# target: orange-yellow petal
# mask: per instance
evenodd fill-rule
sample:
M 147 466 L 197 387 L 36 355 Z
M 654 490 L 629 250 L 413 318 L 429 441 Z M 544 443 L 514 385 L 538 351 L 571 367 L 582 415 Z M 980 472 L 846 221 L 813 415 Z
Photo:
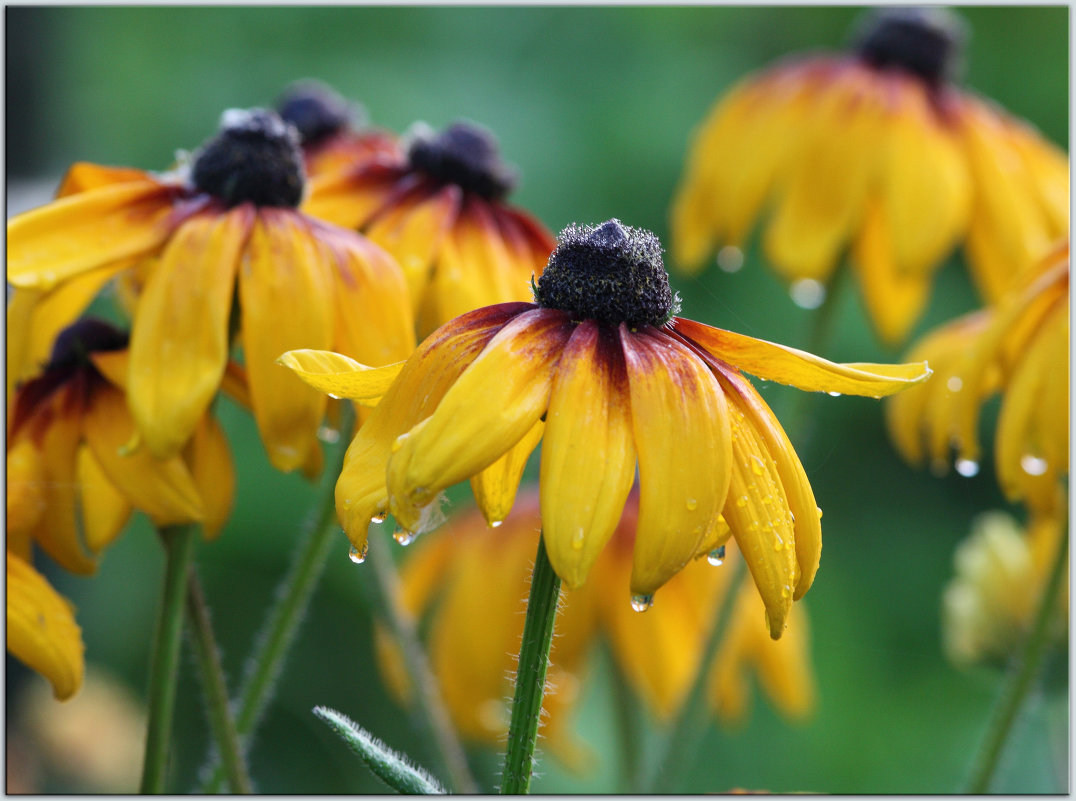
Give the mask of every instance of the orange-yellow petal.
M 224 431 L 214 417 L 206 416 L 197 427 L 184 457 L 201 499 L 204 519 L 203 530 L 205 538 L 211 540 L 217 537 L 230 517 L 234 500 L 236 480 L 232 457 Z
M 380 164 L 368 164 L 357 170 L 342 170 L 312 176 L 307 194 L 301 207 L 302 212 L 320 220 L 349 229 L 356 229 L 365 224 L 373 213 L 384 206 L 400 178 L 400 170 Z
M 236 270 L 255 213 L 247 204 L 223 214 L 206 214 L 190 219 L 178 229 L 149 278 L 137 307 L 131 333 L 128 400 L 132 414 L 150 451 L 160 458 L 172 456 L 184 446 L 220 386 L 229 351 L 228 332 Z
M 423 511 L 443 489 L 473 475 L 492 464 L 520 440 L 547 410 L 554 370 L 573 327 L 567 314 L 558 310 L 539 308 L 520 315 L 497 333 L 476 360 L 462 372 L 430 417 L 397 439 L 387 470 L 391 512 L 403 528 L 418 532 Z
M 312 450 L 320 447 L 316 436 L 328 399 L 275 362 L 282 353 L 296 348 L 329 349 L 333 340 L 333 302 L 327 262 L 305 221 L 291 210 L 260 209 L 239 269 L 239 296 L 242 309 L 241 322 L 246 368 L 256 422 L 271 463 L 279 470 L 290 471 L 302 466 Z
M 7 585 L 7 649 L 20 660 L 50 681 L 56 698 L 64 700 L 75 694 L 81 685 L 84 670 L 83 647 L 80 629 L 75 621 L 71 605 L 54 590 L 45 579 L 24 560 L 8 552 L 6 573 Z
M 675 330 L 728 364 L 763 379 L 791 385 L 803 390 L 878 397 L 892 394 L 928 378 L 932 372 L 925 363 L 894 364 L 834 363 L 804 351 L 709 326 L 682 318 L 674 318 L 672 325 Z
M 144 182 L 149 177 L 145 171 L 134 168 L 114 167 L 85 162 L 78 162 L 70 166 L 65 174 L 56 193 L 56 197 L 63 197 L 119 183 L 136 182 Z
M 540 419 L 516 444 L 488 467 L 473 476 L 470 482 L 475 501 L 490 527 L 500 525 L 512 510 L 521 478 L 530 456 L 542 438 L 545 425 Z
M 382 367 L 368 367 L 346 356 L 333 352 L 308 349 L 287 351 L 277 359 L 279 364 L 290 369 L 306 383 L 312 387 L 335 398 L 344 398 L 354 400 L 370 406 L 376 405 L 400 373 L 406 363 L 402 361 Z
M 649 596 L 697 554 L 700 546 L 718 521 L 729 485 L 731 457 L 727 403 L 715 377 L 699 357 L 669 335 L 649 327 L 632 332 L 622 323 L 618 330 L 627 368 L 634 439 L 638 455 L 640 488 L 639 519 L 634 549 L 631 593 Z
M 81 506 L 81 518 L 85 543 L 92 553 L 98 554 L 113 542 L 126 526 L 132 511 L 131 503 L 106 475 L 89 447 L 84 445 L 79 448 L 76 467 L 79 489 L 79 499 Z
M 174 188 L 160 184 L 146 176 L 145 180 L 114 184 L 62 198 L 42 207 L 14 217 L 7 224 L 7 279 L 14 286 L 48 289 L 83 272 L 155 250 L 167 240 L 172 231 L 173 200 Z
M 15 438 L 8 448 L 6 459 L 6 530 L 9 550 L 16 542 L 19 555 L 26 559 L 30 558 L 31 553 L 29 536 L 40 520 L 47 504 L 45 463 L 41 451 L 27 435 Z
M 542 451 L 540 481 L 543 536 L 551 564 L 570 589 L 579 587 L 616 528 L 635 475 L 636 456 L 626 369 L 616 336 L 593 321 L 583 321 L 572 333 L 554 379 L 546 423 L 547 431 Z

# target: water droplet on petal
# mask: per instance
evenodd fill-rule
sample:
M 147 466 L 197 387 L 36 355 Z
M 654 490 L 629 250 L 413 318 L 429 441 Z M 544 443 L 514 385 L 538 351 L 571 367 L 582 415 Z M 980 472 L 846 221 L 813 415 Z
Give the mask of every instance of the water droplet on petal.
M 361 564 L 366 560 L 368 549 L 368 545 L 364 545 L 361 550 L 358 548 L 352 545 L 349 550 L 349 557 L 352 562 L 356 564 Z
M 393 536 L 398 544 L 405 547 L 409 545 L 416 539 L 417 535 L 415 532 L 400 528 L 394 532 Z
M 341 398 L 342 397 L 331 393 L 328 393 L 328 397 L 329 397 L 336 400 L 340 400 Z
M 958 376 L 951 376 L 947 381 L 946 385 L 949 391 L 954 393 L 961 391 L 963 384 L 962 379 Z
M 823 511 L 820 507 L 816 507 L 818 516 L 818 519 L 822 519 L 823 515 Z
M 633 594 L 631 597 L 631 606 L 634 611 L 639 612 L 646 612 L 653 606 L 653 594 Z
M 825 393 L 828 395 L 832 397 L 840 397 L 842 393 L 830 391 L 830 392 Z
M 955 465 L 956 472 L 965 477 L 974 477 L 979 471 L 979 464 L 973 460 L 960 458 L 956 460 Z
M 585 540 L 585 532 L 581 527 L 572 535 L 571 545 L 574 550 L 582 550 Z
M 719 566 L 723 564 L 726 552 L 725 546 L 720 546 L 710 552 L 707 556 L 707 562 L 713 566 Z
M 743 266 L 744 258 L 742 250 L 736 246 L 727 245 L 718 252 L 716 259 L 717 264 L 720 269 L 727 273 L 734 273 L 740 270 Z
M 823 303 L 826 297 L 826 286 L 815 279 L 801 279 L 792 283 L 789 290 L 791 298 L 796 305 L 805 309 L 816 309 Z
M 503 520 L 494 520 L 489 523 L 490 527 L 493 528 L 498 528 L 503 524 Z
M 371 523 L 376 524 L 382 524 L 385 520 L 387 516 L 387 512 L 383 511 L 376 514 L 371 518 Z
M 342 503 L 343 508 L 347 509 L 351 507 L 353 502 L 351 498 L 345 498 Z
M 1048 462 L 1044 459 L 1030 454 L 1025 454 L 1020 461 L 1021 467 L 1027 475 L 1036 476 L 1043 475 L 1047 470 L 1049 466 Z
M 688 511 L 693 511 L 697 508 L 698 504 L 697 500 L 694 498 L 688 498 L 686 502 L 686 507 Z
M 340 433 L 337 429 L 323 425 L 318 429 L 317 436 L 319 440 L 328 444 L 333 444 L 339 441 Z
M 751 469 L 756 476 L 761 476 L 764 472 L 764 463 L 757 455 L 751 454 Z
M 774 548 L 775 552 L 779 552 L 784 549 L 784 544 L 781 539 L 777 539 L 774 544 Z
M 736 498 L 736 505 L 741 508 L 745 508 L 748 502 L 748 499 L 746 495 Z

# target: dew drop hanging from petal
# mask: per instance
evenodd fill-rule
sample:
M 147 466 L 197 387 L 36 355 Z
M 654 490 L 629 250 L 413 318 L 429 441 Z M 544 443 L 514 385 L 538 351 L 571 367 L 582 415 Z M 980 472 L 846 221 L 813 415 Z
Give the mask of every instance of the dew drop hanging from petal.
M 367 543 L 361 550 L 355 546 L 351 546 L 349 550 L 349 558 L 353 563 L 358 564 L 364 563 L 367 557 L 368 547 Z
M 979 463 L 973 460 L 961 458 L 956 460 L 955 465 L 955 471 L 962 476 L 970 478 L 976 475 L 979 471 Z
M 723 563 L 725 558 L 726 550 L 725 546 L 721 546 L 709 552 L 707 556 L 707 562 L 713 566 L 721 566 Z
M 653 606 L 653 594 L 633 594 L 630 601 L 632 609 L 637 612 L 646 612 Z

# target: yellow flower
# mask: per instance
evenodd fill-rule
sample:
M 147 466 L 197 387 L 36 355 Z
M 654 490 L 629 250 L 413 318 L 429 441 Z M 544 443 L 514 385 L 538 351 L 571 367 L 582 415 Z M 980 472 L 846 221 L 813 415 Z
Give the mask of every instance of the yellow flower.
M 72 607 L 28 562 L 9 548 L 6 553 L 7 631 L 7 650 L 25 664 L 49 680 L 56 698 L 64 700 L 75 694 L 81 685 L 84 671 L 84 648 L 79 627 L 75 621 Z
M 579 587 L 615 529 L 638 466 L 640 478 L 639 528 L 633 550 L 631 590 L 640 605 L 695 556 L 721 546 L 732 530 L 765 602 L 772 636 L 779 637 L 791 604 L 808 590 L 817 569 L 821 546 L 819 511 L 801 464 L 776 418 L 740 370 L 808 390 L 881 396 L 927 378 L 926 365 L 837 365 L 809 354 L 673 316 L 676 307 L 655 235 L 611 220 L 598 227 L 569 227 L 535 288 L 536 303 L 509 303 L 483 308 L 457 318 L 432 334 L 404 364 L 378 370 L 334 363 L 315 353 L 287 353 L 282 360 L 318 387 L 344 398 L 383 398 L 350 445 L 336 491 L 338 515 L 355 548 L 364 549 L 369 521 L 392 511 L 405 542 L 436 520 L 440 490 L 470 477 L 480 509 L 493 526 L 501 522 L 511 507 L 524 463 L 544 433 L 540 475 L 543 530 L 550 563 L 571 589 Z
M 416 618 L 433 609 L 428 637 L 432 665 L 454 724 L 467 738 L 497 746 L 506 732 L 514 657 L 519 651 L 529 579 L 541 523 L 538 493 L 532 490 L 524 494 L 495 536 L 490 536 L 479 512 L 464 513 L 421 543 L 401 567 L 401 603 Z M 629 580 L 639 495 L 632 491 L 611 542 L 597 560 L 587 584 L 564 594 L 557 618 L 549 671 L 550 692 L 545 695 L 542 736 L 550 751 L 571 768 L 584 769 L 591 755 L 568 726 L 590 654 L 599 637 L 609 643 L 617 667 L 656 718 L 666 723 L 681 706 L 699 667 L 704 641 L 728 587 L 729 571 L 693 561 L 667 583 L 658 602 L 644 615 L 637 614 L 621 599 Z M 712 676 L 713 704 L 723 719 L 733 719 L 743 713 L 748 696 L 745 674 L 756 666 L 767 693 L 787 714 L 804 715 L 813 701 L 813 684 L 804 628 L 776 642 L 769 638 L 761 604 L 754 589 L 744 584 Z M 383 629 L 378 629 L 376 642 L 380 671 L 397 697 L 405 698 L 411 693 L 396 645 Z M 793 613 L 805 627 L 805 615 L 798 604 Z M 740 557 L 731 547 L 724 556 L 726 563 Z
M 1056 506 L 1058 484 L 1069 472 L 1069 254 L 1067 242 L 1022 274 L 1022 280 L 996 306 L 960 317 L 931 332 L 910 351 L 909 358 L 929 359 L 937 374 L 931 382 L 891 401 L 886 412 L 891 438 L 904 459 L 917 466 L 928 456 L 935 471 L 943 473 L 953 447 L 957 448 L 956 470 L 965 475 L 976 474 L 980 457 L 979 430 L 980 407 L 991 395 L 1003 394 L 994 445 L 997 476 L 1002 489 L 1010 500 L 1022 500 L 1035 510 L 1047 512 Z
M 1014 649 L 1020 646 L 1029 631 L 1066 521 L 1067 508 L 1062 498 L 1055 513 L 1033 514 L 1025 532 L 1009 514 L 996 511 L 982 514 L 973 522 L 971 535 L 957 547 L 954 558 L 956 573 L 944 592 L 942 630 L 944 650 L 954 664 L 964 667 L 983 661 L 1005 663 Z M 1059 594 L 1057 608 L 1061 612 L 1052 635 L 1055 641 L 1062 640 L 1067 629 L 1068 595 L 1066 580 L 1065 591 Z
M 553 237 L 536 219 L 504 202 L 516 176 L 501 162 L 491 133 L 470 123 L 457 122 L 438 134 L 422 125 L 414 127 L 405 155 L 393 160 L 379 158 L 314 178 L 304 210 L 316 217 L 363 232 L 395 256 L 405 271 L 422 336 L 454 317 L 480 307 L 508 301 L 529 300 L 531 279 L 540 273 L 554 245 Z
M 189 167 L 163 177 L 137 171 L 84 167 L 67 183 L 68 194 L 48 205 L 12 219 L 8 226 L 8 281 L 18 288 L 43 293 L 26 305 L 42 302 L 78 283 L 78 301 L 63 304 L 63 314 L 79 314 L 104 280 L 130 269 L 136 300 L 131 335 L 127 400 L 144 442 L 155 457 L 168 458 L 185 446 L 219 388 L 231 348 L 230 325 L 235 325 L 242 342 L 254 416 L 273 465 L 282 470 L 319 470 L 321 453 L 316 435 L 327 401 L 273 363 L 280 353 L 292 347 L 333 347 L 375 365 L 403 359 L 414 347 L 413 325 L 403 277 L 394 261 L 381 249 L 352 232 L 330 226 L 296 211 L 305 186 L 294 130 L 269 111 L 226 111 L 220 133 L 196 153 Z M 25 353 L 40 352 L 39 343 L 28 344 Z
M 791 59 L 743 81 L 718 103 L 696 134 L 671 213 L 675 260 L 687 269 L 697 271 L 716 245 L 742 246 L 756 220 L 771 208 L 764 238 L 765 256 L 788 281 L 828 282 L 846 248 L 878 336 L 891 344 L 904 339 L 928 300 L 934 272 L 956 244 L 964 243 L 975 283 L 986 300 L 995 301 L 1010 283 L 1014 267 L 1024 265 L 1069 230 L 1068 157 L 1031 128 L 990 103 L 954 87 L 950 78 L 960 39 L 952 19 L 935 9 L 878 11 L 851 54 Z
M 365 127 L 365 109 L 347 101 L 327 85 L 310 80 L 297 82 L 288 87 L 276 103 L 276 109 L 282 119 L 295 127 L 299 135 L 307 174 L 311 178 L 361 164 L 372 159 L 398 160 L 403 155 L 395 137 L 386 131 Z
M 184 453 L 160 461 L 146 450 L 128 450 L 135 426 L 124 399 L 124 383 L 129 363 L 125 334 L 100 321 L 84 319 L 59 334 L 51 361 L 41 376 L 24 384 L 16 394 L 7 444 L 7 524 L 8 548 L 29 563 L 33 541 L 64 568 L 77 573 L 93 573 L 97 555 L 122 531 L 134 508 L 145 512 L 159 526 L 201 521 L 207 537 L 216 537 L 229 515 L 235 483 L 229 449 L 222 430 L 212 418 L 204 415 Z

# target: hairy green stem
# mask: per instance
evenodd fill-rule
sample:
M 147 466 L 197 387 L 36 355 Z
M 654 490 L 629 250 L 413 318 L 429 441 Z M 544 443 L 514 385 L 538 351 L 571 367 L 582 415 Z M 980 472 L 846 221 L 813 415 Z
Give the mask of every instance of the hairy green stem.
M 277 601 L 256 640 L 256 651 L 248 662 L 248 669 L 239 694 L 236 717 L 236 731 L 244 739 L 243 748 L 249 747 L 248 740 L 270 700 L 285 659 L 307 608 L 310 597 L 323 572 L 328 555 L 339 531 L 335 508 L 335 484 L 341 469 L 354 419 L 354 410 L 349 402 L 341 403 L 340 438 L 335 457 L 327 460 L 322 498 L 316 523 L 299 546 L 290 571 L 276 592 Z M 207 793 L 219 792 L 225 776 L 217 754 L 212 754 L 208 766 L 212 772 L 201 790 Z
M 1049 576 L 1039 601 L 1033 624 L 1022 650 L 1015 658 L 1003 688 L 985 739 L 977 757 L 966 792 L 970 794 L 983 794 L 987 793 L 1014 722 L 1036 678 L 1049 641 L 1050 623 L 1056 611 L 1058 595 L 1066 574 L 1069 533 L 1067 527 L 1058 541 L 1057 549 Z
M 208 607 L 197 573 L 193 566 L 189 570 L 187 600 L 187 613 L 200 672 L 211 725 L 231 792 L 239 794 L 251 794 L 252 786 L 229 703 L 225 678 L 215 637 L 212 628 Z
M 680 706 L 678 714 L 663 741 L 660 752 L 647 784 L 649 793 L 659 793 L 658 785 L 663 781 L 672 781 L 672 785 L 659 789 L 664 793 L 677 792 L 679 782 L 684 778 L 698 747 L 709 714 L 706 702 L 707 683 L 721 643 L 727 630 L 744 571 L 744 562 L 742 556 L 738 556 L 729 567 L 733 572 L 702 651 L 702 656 L 691 687 L 685 700 Z
M 148 721 L 143 770 L 140 788 L 141 794 L 159 794 L 165 792 L 165 786 L 176 690 L 179 656 L 181 647 L 188 569 L 193 557 L 194 542 L 199 530 L 197 524 L 163 527 L 159 532 L 165 549 L 166 565 L 161 605 L 151 655 L 148 697 Z
M 375 588 L 379 595 L 377 602 L 400 648 L 411 685 L 416 691 L 419 722 L 428 738 L 433 743 L 454 790 L 461 793 L 474 794 L 478 792 L 477 785 L 469 769 L 465 753 L 452 724 L 437 683 L 418 638 L 414 619 L 400 604 L 399 580 L 391 554 L 383 538 L 375 537 L 369 541 L 369 558 L 376 577 Z
M 549 562 L 542 536 L 539 541 L 534 565 L 517 669 L 515 690 L 502 775 L 501 794 L 524 794 L 528 792 L 533 770 L 533 759 L 547 672 L 560 586 L 560 580 Z

